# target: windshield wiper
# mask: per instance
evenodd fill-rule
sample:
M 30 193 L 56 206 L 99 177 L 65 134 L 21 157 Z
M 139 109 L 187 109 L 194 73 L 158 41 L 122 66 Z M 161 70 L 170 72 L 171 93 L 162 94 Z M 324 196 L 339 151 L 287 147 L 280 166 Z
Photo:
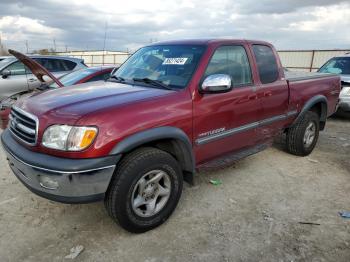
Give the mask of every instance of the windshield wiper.
M 114 79 L 112 80 L 117 82 L 121 83 L 124 83 L 125 81 L 125 79 L 124 78 L 113 75 L 111 76 L 106 80 Z
M 144 83 L 159 87 L 164 88 L 162 89 L 172 90 L 174 89 L 170 87 L 162 82 L 157 80 L 153 80 L 149 78 L 133 78 L 133 81 L 138 82 L 144 82 Z

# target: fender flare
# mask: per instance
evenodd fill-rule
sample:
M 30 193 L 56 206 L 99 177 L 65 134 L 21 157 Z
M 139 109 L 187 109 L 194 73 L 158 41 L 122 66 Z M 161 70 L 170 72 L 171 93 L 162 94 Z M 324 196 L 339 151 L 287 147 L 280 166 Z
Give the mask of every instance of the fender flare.
M 296 124 L 305 114 L 308 111 L 314 106 L 319 103 L 321 104 L 320 121 L 322 123 L 321 128 L 323 131 L 328 114 L 328 102 L 326 97 L 322 95 L 317 95 L 313 97 L 306 102 L 299 114 L 292 124 L 292 126 Z
M 159 127 L 153 128 L 143 131 L 136 133 L 125 138 L 115 145 L 113 149 L 108 153 L 111 155 L 124 154 L 129 152 L 136 148 L 145 144 L 162 140 L 172 140 L 176 141 L 176 146 L 180 151 L 181 155 L 183 155 L 182 159 L 185 163 L 181 163 L 183 170 L 193 174 L 195 173 L 195 160 L 192 148 L 192 144 L 189 139 L 185 132 L 178 128 L 169 126 Z

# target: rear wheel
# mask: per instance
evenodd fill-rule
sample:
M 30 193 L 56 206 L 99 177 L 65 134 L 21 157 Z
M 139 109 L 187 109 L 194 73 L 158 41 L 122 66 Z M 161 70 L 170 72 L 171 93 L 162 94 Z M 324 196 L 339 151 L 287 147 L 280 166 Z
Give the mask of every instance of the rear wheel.
M 317 142 L 319 134 L 319 117 L 317 113 L 311 111 L 307 111 L 304 115 L 296 124 L 287 130 L 287 137 L 286 142 L 287 146 L 287 150 L 292 154 L 300 156 L 305 156 L 310 154 L 313 150 Z
M 183 179 L 181 170 L 176 160 L 168 153 L 155 148 L 140 148 L 126 156 L 122 161 L 115 175 L 107 192 L 105 200 L 105 205 L 109 215 L 125 229 L 131 232 L 139 233 L 147 231 L 162 224 L 169 217 L 176 207 L 182 192 Z

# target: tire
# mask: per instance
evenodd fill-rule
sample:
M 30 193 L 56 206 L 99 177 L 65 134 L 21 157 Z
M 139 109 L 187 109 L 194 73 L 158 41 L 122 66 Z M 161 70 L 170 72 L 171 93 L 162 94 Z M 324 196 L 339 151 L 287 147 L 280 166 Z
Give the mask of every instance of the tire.
M 288 129 L 286 139 L 287 151 L 292 154 L 299 156 L 306 156 L 310 154 L 313 150 L 317 142 L 319 135 L 319 130 L 320 126 L 319 117 L 317 113 L 311 111 L 307 111 L 304 115 L 296 124 Z M 314 125 L 314 136 L 311 141 L 311 136 L 307 136 L 313 132 L 307 133 L 311 125 Z M 309 137 L 310 139 L 305 139 L 305 137 Z
M 147 147 L 137 149 L 126 156 L 121 162 L 114 176 L 106 193 L 105 200 L 105 206 L 109 215 L 125 229 L 130 232 L 135 233 L 141 233 L 152 229 L 160 225 L 168 219 L 176 207 L 182 193 L 183 181 L 182 172 L 178 163 L 170 154 L 161 150 L 154 148 Z M 146 203 L 139 206 L 139 203 Z M 157 182 L 156 180 L 162 178 Z

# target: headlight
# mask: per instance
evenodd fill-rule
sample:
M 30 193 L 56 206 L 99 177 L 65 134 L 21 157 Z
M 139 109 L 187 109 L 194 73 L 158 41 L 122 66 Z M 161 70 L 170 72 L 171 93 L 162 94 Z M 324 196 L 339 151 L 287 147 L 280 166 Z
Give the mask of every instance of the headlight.
M 343 96 L 350 96 L 350 87 L 348 86 L 345 87 L 344 86 L 340 93 L 340 97 Z
M 96 127 L 71 126 L 65 125 L 54 125 L 47 128 L 44 133 L 42 141 L 42 145 L 48 148 L 69 151 L 80 151 L 90 146 L 94 140 L 96 136 L 98 131 Z

